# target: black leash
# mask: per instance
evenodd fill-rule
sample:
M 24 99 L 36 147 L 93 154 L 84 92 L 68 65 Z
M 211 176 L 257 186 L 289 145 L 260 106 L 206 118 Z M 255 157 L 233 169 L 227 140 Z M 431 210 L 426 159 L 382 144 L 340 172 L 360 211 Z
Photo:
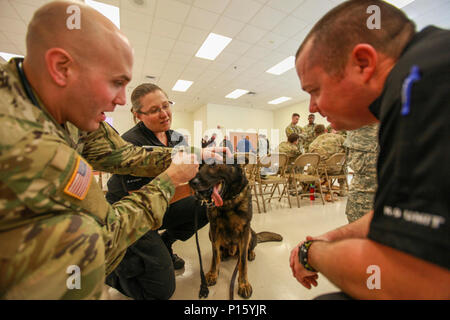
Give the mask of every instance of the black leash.
M 203 269 L 202 262 L 201 253 L 198 238 L 198 220 L 197 222 L 198 217 L 197 210 L 195 210 L 195 219 L 194 217 L 195 223 L 195 231 L 197 250 L 199 258 L 200 269 L 201 283 L 199 294 L 199 298 L 207 298 L 209 294 L 209 290 L 207 286 L 206 280 Z
M 234 289 L 235 281 L 238 269 L 239 261 L 239 256 L 237 262 L 231 278 L 229 292 L 229 298 L 230 300 L 234 300 Z

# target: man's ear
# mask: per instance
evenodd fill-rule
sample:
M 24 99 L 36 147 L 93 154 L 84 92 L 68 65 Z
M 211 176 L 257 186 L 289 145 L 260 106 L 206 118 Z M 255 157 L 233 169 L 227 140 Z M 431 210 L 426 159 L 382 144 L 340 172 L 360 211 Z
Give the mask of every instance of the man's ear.
M 368 44 L 361 43 L 356 45 L 353 49 L 351 57 L 352 68 L 361 76 L 364 82 L 368 82 L 373 76 L 376 69 L 377 64 L 378 60 L 378 54 L 376 50 L 372 46 Z
M 59 86 L 64 87 L 67 85 L 68 79 L 71 73 L 74 62 L 71 56 L 68 52 L 63 49 L 59 48 L 52 48 L 46 51 L 45 58 L 46 66 L 49 73 L 54 82 Z

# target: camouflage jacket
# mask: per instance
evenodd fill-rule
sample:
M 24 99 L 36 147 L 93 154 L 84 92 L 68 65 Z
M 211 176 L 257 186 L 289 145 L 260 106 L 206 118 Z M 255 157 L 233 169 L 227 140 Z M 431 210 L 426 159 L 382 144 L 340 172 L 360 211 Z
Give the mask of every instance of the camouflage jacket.
M 308 148 L 311 143 L 315 138 L 315 135 L 314 130 L 316 125 L 314 123 L 313 125 L 307 124 L 303 129 L 305 135 L 305 139 L 304 146 L 305 150 L 308 150 Z
M 297 145 L 284 141 L 285 142 L 281 142 L 278 147 L 278 151 L 281 153 L 284 153 L 288 155 L 289 159 L 290 162 L 296 159 L 301 153 L 298 148 Z
M 34 247 L 39 248 L 39 245 L 28 239 L 26 230 L 49 218 L 67 215 L 77 215 L 90 218 L 102 230 L 105 252 L 101 254 L 106 262 L 106 272 L 111 271 L 121 260 L 116 258 L 130 245 L 149 230 L 159 228 L 167 207 L 176 190 L 167 174 L 159 174 L 171 164 L 171 149 L 166 148 L 142 149 L 124 141 L 115 130 L 106 123 L 101 123 L 99 129 L 91 133 L 81 132 L 68 122 L 66 129 L 56 122 L 36 96 L 38 106 L 33 105 L 19 76 L 15 58 L 8 63 L 0 66 L 0 261 L 7 261 L 0 267 L 5 273 L 0 278 L 0 297 L 5 294 L 7 287 L 20 280 L 13 270 L 12 264 L 8 265 L 8 261 Z M 112 206 L 105 200 L 103 192 L 93 177 L 92 170 L 98 170 L 121 174 L 156 177 L 151 183 Z M 33 261 L 17 262 L 24 271 L 33 265 Z M 52 232 L 40 227 L 32 233 L 34 238 L 39 233 Z
M 316 153 L 320 154 L 322 161 L 326 160 L 332 155 L 336 153 L 342 153 L 346 151 L 343 145 L 345 139 L 341 135 L 330 133 L 324 133 L 319 136 L 310 144 L 308 153 Z

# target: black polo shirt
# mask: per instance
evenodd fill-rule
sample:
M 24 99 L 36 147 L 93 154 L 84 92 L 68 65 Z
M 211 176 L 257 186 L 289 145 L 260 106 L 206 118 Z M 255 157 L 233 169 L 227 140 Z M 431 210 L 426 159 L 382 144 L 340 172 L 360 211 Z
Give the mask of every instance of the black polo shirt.
M 448 269 L 450 265 L 449 219 L 450 205 L 450 31 L 432 27 L 428 27 L 416 34 L 407 46 L 386 80 L 382 95 L 370 106 L 370 110 L 380 121 L 379 137 L 380 151 L 377 168 L 378 174 L 378 188 L 375 199 L 373 219 L 371 223 L 368 238 Z
M 186 142 L 181 134 L 173 130 L 169 130 L 165 132 L 167 137 L 168 145 L 166 146 L 156 137 L 154 133 L 145 126 L 143 122 L 140 122 L 121 136 L 126 141 L 138 146 L 157 146 L 164 147 L 187 146 Z M 109 202 L 112 198 L 116 201 L 127 195 L 129 191 L 137 190 L 149 182 L 154 178 L 144 177 L 140 177 L 129 175 L 119 175 L 115 174 L 107 181 L 108 191 L 107 196 Z

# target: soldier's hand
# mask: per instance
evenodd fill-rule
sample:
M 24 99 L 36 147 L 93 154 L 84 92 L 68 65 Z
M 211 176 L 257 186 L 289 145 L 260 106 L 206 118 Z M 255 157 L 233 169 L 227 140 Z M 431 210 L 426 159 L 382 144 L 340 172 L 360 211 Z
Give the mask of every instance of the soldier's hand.
M 168 169 L 165 172 L 171 179 L 174 185 L 177 186 L 181 184 L 186 183 L 194 177 L 198 171 L 199 163 L 195 154 L 193 154 L 182 152 L 177 152 L 173 158 L 172 157 L 172 162 Z
M 203 148 L 202 151 L 202 159 L 204 160 L 208 159 L 213 158 L 221 162 L 225 153 L 227 158 L 233 157 L 230 151 L 227 147 L 210 147 L 208 148 Z

